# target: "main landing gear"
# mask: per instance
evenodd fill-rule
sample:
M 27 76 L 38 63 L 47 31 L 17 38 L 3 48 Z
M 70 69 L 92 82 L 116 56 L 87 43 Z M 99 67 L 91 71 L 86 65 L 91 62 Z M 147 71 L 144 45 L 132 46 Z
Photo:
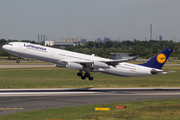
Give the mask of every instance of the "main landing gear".
M 77 76 L 80 76 L 82 80 L 85 80 L 87 76 L 91 82 L 93 80 L 93 77 L 90 76 L 90 73 L 86 72 L 83 76 L 82 71 L 79 71 L 77 74 Z

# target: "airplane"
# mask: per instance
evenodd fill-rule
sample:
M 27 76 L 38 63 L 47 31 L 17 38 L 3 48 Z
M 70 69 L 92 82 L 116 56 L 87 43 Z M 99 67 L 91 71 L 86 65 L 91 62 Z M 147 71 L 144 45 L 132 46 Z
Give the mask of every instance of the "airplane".
M 87 78 L 90 80 L 94 80 L 90 73 L 91 72 L 97 72 L 118 76 L 131 77 L 146 76 L 162 74 L 167 74 L 168 71 L 165 71 L 161 70 L 161 69 L 165 63 L 172 52 L 174 50 L 167 48 L 166 48 L 146 62 L 142 64 L 134 64 L 128 63 L 126 62 L 130 60 L 129 59 L 115 60 L 99 57 L 94 55 L 88 55 L 80 53 L 54 48 L 38 45 L 29 43 L 21 42 L 11 42 L 4 45 L 3 44 L 3 49 L 10 53 L 19 57 L 27 58 L 37 60 L 53 63 L 55 67 L 63 68 L 67 68 L 79 70 L 79 71 L 76 76 L 80 76 L 83 81 Z M 17 59 L 16 63 L 20 63 L 20 59 Z

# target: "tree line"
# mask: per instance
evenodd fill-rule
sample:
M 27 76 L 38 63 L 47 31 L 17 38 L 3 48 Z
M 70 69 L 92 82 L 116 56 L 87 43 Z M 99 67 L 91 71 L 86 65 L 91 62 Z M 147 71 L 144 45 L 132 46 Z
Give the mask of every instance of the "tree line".
M 147 59 L 150 58 L 165 48 L 169 48 L 174 50 L 171 56 L 172 57 L 179 57 L 180 59 L 180 42 L 173 42 L 172 40 L 168 41 L 168 40 L 159 41 L 155 40 L 143 41 L 136 40 L 132 41 L 126 40 L 128 41 L 117 42 L 119 41 L 107 41 L 104 43 L 87 42 L 85 46 L 80 46 L 70 47 L 66 49 L 68 50 L 82 53 L 89 54 L 94 54 L 98 56 L 105 57 L 111 57 L 110 53 L 133 53 L 131 54 L 132 56 L 136 55 L 140 55 L 140 57 L 147 58 Z

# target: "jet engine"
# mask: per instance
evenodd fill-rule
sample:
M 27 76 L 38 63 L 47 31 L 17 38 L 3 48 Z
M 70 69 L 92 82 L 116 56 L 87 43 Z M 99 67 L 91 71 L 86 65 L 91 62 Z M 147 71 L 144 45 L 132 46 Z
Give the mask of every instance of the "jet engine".
M 66 65 L 67 68 L 73 69 L 82 70 L 83 66 L 81 64 L 70 62 L 69 61 Z
M 100 62 L 94 61 L 92 65 L 94 68 L 109 68 L 109 66 L 105 63 L 104 62 Z
M 66 62 L 62 61 L 58 61 L 56 64 L 58 65 L 56 66 L 61 66 L 66 67 Z
M 55 67 L 62 68 L 67 68 L 65 66 L 61 66 L 61 65 L 54 64 Z

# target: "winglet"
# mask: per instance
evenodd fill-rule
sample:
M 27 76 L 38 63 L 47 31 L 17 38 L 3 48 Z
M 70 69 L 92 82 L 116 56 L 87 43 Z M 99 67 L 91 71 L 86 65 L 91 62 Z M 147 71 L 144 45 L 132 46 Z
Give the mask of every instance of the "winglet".
M 145 63 L 141 64 L 138 65 L 140 65 L 152 68 L 161 69 L 167 60 L 171 53 L 172 53 L 173 49 L 170 49 L 166 48 L 160 52 L 152 58 Z

